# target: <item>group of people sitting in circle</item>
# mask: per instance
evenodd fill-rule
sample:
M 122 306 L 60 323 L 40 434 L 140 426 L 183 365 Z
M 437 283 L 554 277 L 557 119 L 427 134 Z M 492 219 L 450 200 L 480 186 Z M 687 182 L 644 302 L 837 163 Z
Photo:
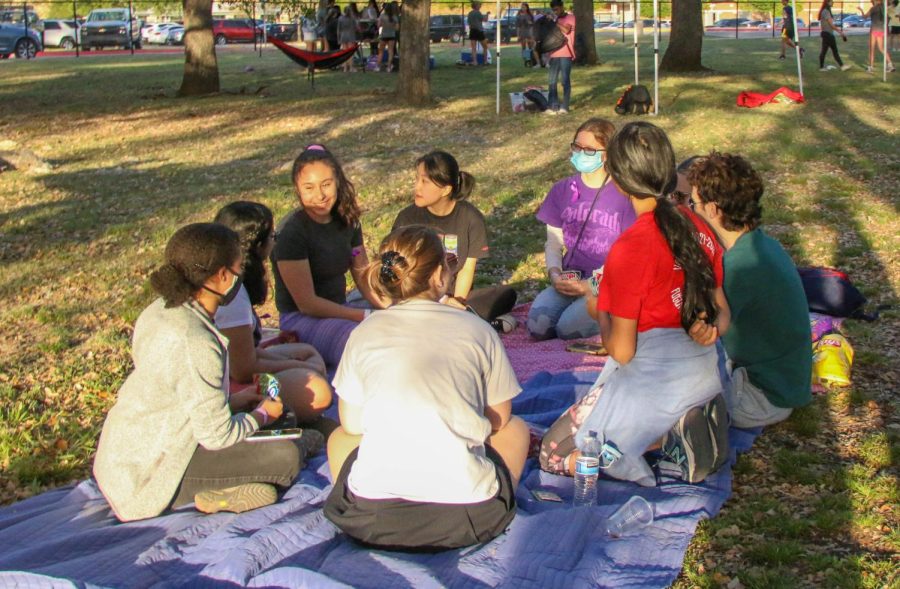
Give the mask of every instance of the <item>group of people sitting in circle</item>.
M 528 425 L 512 413 L 512 400 L 522 391 L 498 333 L 517 296 L 508 285 L 473 289 L 478 262 L 490 252 L 484 215 L 467 199 L 477 184 L 450 153 L 434 150 L 415 160 L 414 201 L 400 213 L 371 261 L 365 247 L 356 190 L 335 155 L 321 145 L 310 145 L 296 158 L 291 175 L 300 205 L 276 225 L 270 210 L 260 203 L 236 202 L 225 206 L 211 221 L 179 228 L 166 245 L 164 262 L 150 277 L 157 298 L 139 316 L 133 334 L 133 367 L 104 423 L 94 466 L 96 482 L 120 521 L 148 518 L 193 503 L 200 512 L 241 511 L 273 503 L 325 441 L 333 485 L 324 514 L 351 538 L 371 547 L 406 550 L 440 550 L 484 542 L 503 532 L 516 513 L 516 490 L 532 445 Z M 562 415 L 541 440 L 540 468 L 559 475 L 571 475 L 586 431 L 594 430 L 622 456 L 606 475 L 644 485 L 656 484 L 644 455 L 659 446 L 676 421 L 724 391 L 733 424 L 745 428 L 776 423 L 810 400 L 810 328 L 804 291 L 789 255 L 760 228 L 763 182 L 746 158 L 715 152 L 688 161 L 679 175 L 672 146 L 663 129 L 640 121 L 617 129 L 608 120 L 590 119 L 578 128 L 568 148 L 575 173 L 553 184 L 536 215 L 546 226 L 545 258 L 550 285 L 538 295 L 528 314 L 527 329 L 535 339 L 601 337 L 610 357 L 593 389 Z M 267 300 L 269 259 L 281 332 L 297 335 L 265 342 L 254 308 Z M 290 411 L 304 430 L 301 439 L 248 443 L 247 438 Z M 274 373 L 282 387 L 278 398 L 263 396 L 252 383 L 258 373 Z M 728 353 L 725 381 L 720 380 L 718 348 Z M 340 424 L 322 416 L 336 398 Z M 598 289 L 586 278 L 602 270 Z M 347 294 L 347 271 L 356 287 Z

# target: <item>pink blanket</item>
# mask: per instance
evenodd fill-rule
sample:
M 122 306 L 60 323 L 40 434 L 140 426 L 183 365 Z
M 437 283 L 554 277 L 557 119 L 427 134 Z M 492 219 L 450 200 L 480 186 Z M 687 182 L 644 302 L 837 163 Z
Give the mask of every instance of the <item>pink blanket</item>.
M 519 381 L 523 385 L 536 374 L 544 371 L 553 373 L 571 371 L 599 371 L 605 363 L 607 357 L 566 351 L 566 346 L 577 341 L 588 341 L 599 343 L 599 336 L 585 340 L 573 340 L 567 341 L 556 339 L 536 341 L 529 335 L 525 326 L 530 303 L 516 307 L 511 313 L 518 321 L 517 329 L 501 336 L 511 363 Z

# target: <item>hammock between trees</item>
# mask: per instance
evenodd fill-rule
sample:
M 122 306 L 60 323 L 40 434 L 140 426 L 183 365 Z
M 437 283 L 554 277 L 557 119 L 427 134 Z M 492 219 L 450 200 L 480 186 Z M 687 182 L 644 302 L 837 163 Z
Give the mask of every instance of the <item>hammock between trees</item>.
M 335 51 L 321 52 L 313 52 L 300 49 L 295 47 L 275 38 L 267 38 L 271 43 L 280 50 L 289 58 L 302 67 L 307 68 L 308 77 L 314 86 L 314 73 L 316 69 L 324 70 L 332 68 L 340 65 L 352 58 L 357 49 L 358 45 L 354 44 L 348 48 Z

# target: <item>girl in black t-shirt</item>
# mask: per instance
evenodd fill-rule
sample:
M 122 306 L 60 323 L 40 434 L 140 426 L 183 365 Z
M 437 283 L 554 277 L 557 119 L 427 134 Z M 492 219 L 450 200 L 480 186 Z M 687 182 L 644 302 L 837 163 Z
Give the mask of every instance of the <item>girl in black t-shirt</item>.
M 300 207 L 282 220 L 273 254 L 276 300 L 281 329 L 296 332 L 300 340 L 312 344 L 320 353 L 328 366 L 333 367 L 339 360 L 350 331 L 371 312 L 371 308 L 359 308 L 359 304 L 376 308 L 383 307 L 361 275 L 369 261 L 364 246 L 355 189 L 344 173 L 337 159 L 322 145 L 312 145 L 302 152 L 294 162 L 292 176 Z M 364 300 L 354 306 L 346 305 L 345 276 L 349 270 Z
M 442 240 L 453 275 L 445 303 L 459 308 L 472 310 L 499 330 L 508 331 L 515 327 L 516 320 L 506 314 L 513 308 L 517 295 L 511 287 L 503 285 L 472 290 L 478 260 L 488 256 L 488 243 L 486 225 L 482 213 L 466 199 L 472 192 L 476 183 L 472 175 L 460 169 L 457 161 L 449 152 L 433 151 L 416 160 L 416 178 L 413 203 L 399 213 L 393 225 L 393 229 L 410 225 L 426 225 L 437 231 Z

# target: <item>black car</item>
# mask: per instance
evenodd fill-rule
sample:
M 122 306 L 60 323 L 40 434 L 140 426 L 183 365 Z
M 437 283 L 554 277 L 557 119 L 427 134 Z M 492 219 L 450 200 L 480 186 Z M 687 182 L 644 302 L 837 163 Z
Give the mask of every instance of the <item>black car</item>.
M 431 41 L 437 43 L 445 39 L 447 39 L 456 44 L 465 37 L 465 18 L 461 15 L 437 15 L 430 17 L 430 26 L 429 35 Z
M 277 39 L 286 42 L 298 40 L 297 27 L 295 23 L 270 23 L 265 25 L 267 37 Z
M 516 16 L 511 15 L 502 17 L 501 22 L 501 43 L 509 43 L 513 37 L 517 36 Z M 493 41 L 496 39 L 496 19 L 489 19 L 484 26 L 485 34 Z

